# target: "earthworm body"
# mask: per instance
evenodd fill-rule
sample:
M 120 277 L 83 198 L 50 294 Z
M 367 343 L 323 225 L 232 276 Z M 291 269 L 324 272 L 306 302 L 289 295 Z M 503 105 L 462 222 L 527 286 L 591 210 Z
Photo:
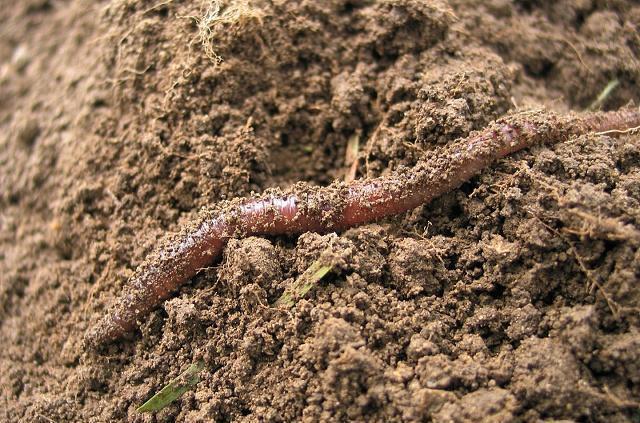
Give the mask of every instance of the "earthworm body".
M 339 231 L 410 210 L 458 187 L 496 160 L 532 145 L 565 141 L 571 137 L 590 132 L 605 132 L 618 133 L 640 126 L 640 110 L 621 110 L 619 111 L 561 115 L 542 111 L 514 114 L 496 121 L 482 131 L 444 147 L 440 153 L 420 159 L 414 167 L 399 169 L 388 176 L 371 179 L 357 180 L 347 184 L 338 181 L 324 188 L 298 183 L 286 192 L 270 190 L 259 197 L 226 201 L 202 210 L 196 222 L 169 237 L 137 268 L 120 297 L 111 309 L 85 336 L 85 345 L 92 348 L 117 340 L 136 328 L 138 321 L 144 318 L 158 305 L 189 280 L 201 269 L 211 264 L 222 252 L 229 238 L 256 235 L 300 234 L 308 231 L 323 232 Z

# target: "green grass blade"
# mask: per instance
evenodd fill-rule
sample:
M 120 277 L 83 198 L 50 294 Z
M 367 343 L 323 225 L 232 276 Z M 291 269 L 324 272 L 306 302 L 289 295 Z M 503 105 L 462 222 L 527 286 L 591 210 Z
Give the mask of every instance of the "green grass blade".
M 204 368 L 204 361 L 199 361 L 192 364 L 182 373 L 170 382 L 145 403 L 136 409 L 139 412 L 155 412 L 160 410 L 177 399 L 185 393 L 195 387 L 200 380 L 199 374 Z
M 311 289 L 315 285 L 327 274 L 331 271 L 333 266 L 322 262 L 320 258 L 314 262 L 305 271 L 292 285 L 288 287 L 278 300 L 275 303 L 275 307 L 283 307 L 291 308 L 299 298 L 303 298 Z
M 599 95 L 597 99 L 588 107 L 588 110 L 593 111 L 599 110 L 607 99 L 613 92 L 618 86 L 620 82 L 618 79 L 613 79 L 615 80 L 610 81 L 602 91 Z

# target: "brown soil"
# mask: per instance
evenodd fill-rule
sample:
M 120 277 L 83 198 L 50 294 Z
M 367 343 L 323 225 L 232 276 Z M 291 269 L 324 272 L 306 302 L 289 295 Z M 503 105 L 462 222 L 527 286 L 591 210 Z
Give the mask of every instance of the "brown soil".
M 560 112 L 586 109 L 613 78 L 621 82 L 601 107 L 609 110 L 640 100 L 640 6 L 621 0 L 506 1 L 254 1 L 244 16 L 210 25 L 209 47 L 224 60 L 217 65 L 199 37 L 198 20 L 205 14 L 208 2 L 114 0 L 107 2 L 28 0 L 5 4 L 0 10 L 0 332 L 0 418 L 4 421 L 280 421 L 285 420 L 432 421 L 573 419 L 587 421 L 640 421 L 640 137 L 584 135 L 567 143 L 520 152 L 434 202 L 402 216 L 338 234 L 232 240 L 221 263 L 206 270 L 150 316 L 132 338 L 95 353 L 83 350 L 82 336 L 116 299 L 128 277 L 167 232 L 179 229 L 209 203 L 305 181 L 323 186 L 349 172 L 345 157 L 350 138 L 360 137 L 358 177 L 383 175 L 476 130 L 510 110 L 545 107 Z M 338 264 L 334 271 L 288 312 L 270 306 L 329 246 Z M 197 387 L 157 414 L 138 414 L 135 409 L 197 359 L 206 363 Z M 245 3 L 222 2 L 224 12 Z

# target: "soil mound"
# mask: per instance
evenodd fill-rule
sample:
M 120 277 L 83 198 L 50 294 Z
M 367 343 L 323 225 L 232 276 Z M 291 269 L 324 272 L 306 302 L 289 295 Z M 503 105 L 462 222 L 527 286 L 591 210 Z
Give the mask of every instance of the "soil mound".
M 507 158 L 450 194 L 404 215 L 337 234 L 231 240 L 222 261 L 207 269 L 151 315 L 132 338 L 96 353 L 83 350 L 82 337 L 119 294 L 128 277 L 167 232 L 176 230 L 208 204 L 302 181 L 323 185 L 347 176 L 376 177 L 414 162 L 510 111 L 546 108 L 558 111 L 618 108 L 640 100 L 640 6 L 631 1 L 564 0 L 535 2 L 523 0 L 246 1 L 114 0 L 106 2 L 27 0 L 5 5 L 0 11 L 0 339 L 0 419 L 4 421 L 426 421 L 534 420 L 636 421 L 640 420 L 640 140 L 638 135 L 585 135 L 552 147 L 538 147 Z M 286 312 L 271 305 L 322 254 L 332 254 L 338 264 L 307 296 Z M 156 414 L 139 414 L 135 409 L 190 365 L 204 362 L 198 385 Z M 357 144 L 356 166 L 349 160 Z

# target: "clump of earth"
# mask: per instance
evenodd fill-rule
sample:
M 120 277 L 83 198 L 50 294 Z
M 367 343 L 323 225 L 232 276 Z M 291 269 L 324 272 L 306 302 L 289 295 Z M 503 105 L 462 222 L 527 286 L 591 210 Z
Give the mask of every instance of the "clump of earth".
M 204 205 L 302 181 L 324 186 L 335 179 L 377 177 L 406 166 L 506 114 L 544 108 L 558 112 L 637 107 L 640 97 L 640 6 L 631 1 L 562 0 L 558 1 L 381 0 L 377 1 L 78 1 L 27 0 L 5 5 L 0 11 L 0 332 L 0 415 L 4 421 L 341 421 L 536 421 L 540 419 L 637 422 L 640 417 L 640 141 L 637 134 L 586 134 L 557 145 L 536 147 L 506 158 L 456 190 L 411 212 L 338 234 L 232 239 L 221 261 L 212 264 L 154 312 L 131 337 L 95 352 L 83 349 L 83 335 L 115 301 L 131 273 L 165 236 L 193 219 Z M 157 413 L 141 414 L 135 409 L 196 361 L 204 363 L 197 385 Z M 333 257 L 333 270 L 287 311 L 272 305 L 321 255 Z

